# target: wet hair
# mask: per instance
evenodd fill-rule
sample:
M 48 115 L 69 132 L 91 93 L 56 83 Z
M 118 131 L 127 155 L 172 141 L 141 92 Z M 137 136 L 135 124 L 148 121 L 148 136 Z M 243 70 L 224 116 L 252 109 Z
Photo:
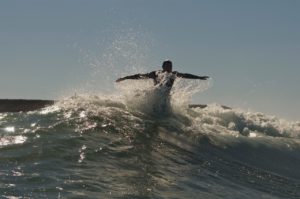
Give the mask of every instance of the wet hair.
M 169 60 L 167 60 L 163 62 L 162 67 L 163 68 L 168 65 L 170 65 L 172 68 L 172 62 Z

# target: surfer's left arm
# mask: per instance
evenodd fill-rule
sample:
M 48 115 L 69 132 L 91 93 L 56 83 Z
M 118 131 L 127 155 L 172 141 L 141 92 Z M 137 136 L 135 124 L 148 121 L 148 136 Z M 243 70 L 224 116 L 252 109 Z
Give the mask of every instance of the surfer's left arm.
M 176 76 L 181 78 L 196 79 L 206 80 L 210 77 L 206 76 L 199 76 L 191 74 L 185 73 L 181 73 L 177 72 L 176 75 Z
M 140 74 L 136 74 L 134 75 L 127 76 L 120 78 L 119 78 L 115 81 L 118 82 L 128 79 L 139 79 L 140 78 Z

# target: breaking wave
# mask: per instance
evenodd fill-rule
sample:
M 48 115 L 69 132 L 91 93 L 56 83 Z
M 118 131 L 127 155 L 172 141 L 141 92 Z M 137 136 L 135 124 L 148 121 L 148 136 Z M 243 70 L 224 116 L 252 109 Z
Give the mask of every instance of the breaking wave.
M 296 198 L 300 196 L 300 174 L 299 170 L 300 162 L 300 123 L 284 120 L 261 113 L 247 112 L 237 109 L 228 109 L 216 104 L 210 104 L 205 107 L 188 108 L 188 104 L 193 92 L 207 89 L 210 85 L 197 82 L 193 85 L 181 81 L 176 82 L 168 112 L 165 108 L 158 108 L 163 96 L 153 90 L 150 82 L 129 81 L 118 85 L 116 95 L 80 95 L 60 100 L 54 105 L 41 110 L 25 113 L 6 113 L 0 115 L 0 127 L 1 131 L 0 146 L 1 161 L 0 172 L 3 180 L 0 189 L 3 197 L 69 197 L 80 196 L 90 198 L 104 197 L 119 198 L 158 198 L 162 196 L 185 198 L 195 197 L 199 194 L 206 198 L 251 198 L 255 197 L 276 198 Z

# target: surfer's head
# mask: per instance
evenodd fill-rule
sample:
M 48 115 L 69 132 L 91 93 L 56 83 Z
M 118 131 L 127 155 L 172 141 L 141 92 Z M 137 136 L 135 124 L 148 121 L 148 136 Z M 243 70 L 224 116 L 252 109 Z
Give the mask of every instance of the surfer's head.
M 169 60 L 167 60 L 163 62 L 162 67 L 163 71 L 172 72 L 172 62 Z

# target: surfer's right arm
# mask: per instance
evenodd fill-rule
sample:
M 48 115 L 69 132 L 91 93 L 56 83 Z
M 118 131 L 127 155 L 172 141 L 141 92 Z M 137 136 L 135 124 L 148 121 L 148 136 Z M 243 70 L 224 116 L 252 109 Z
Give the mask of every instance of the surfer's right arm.
M 127 76 L 117 79 L 116 82 L 118 82 L 129 79 L 145 79 L 150 78 L 154 79 L 156 76 L 155 71 L 152 72 L 144 74 L 134 74 L 136 75 Z
M 193 79 L 197 79 L 206 80 L 210 77 L 206 76 L 199 76 L 187 73 L 180 73 L 175 71 L 176 76 L 182 78 Z

